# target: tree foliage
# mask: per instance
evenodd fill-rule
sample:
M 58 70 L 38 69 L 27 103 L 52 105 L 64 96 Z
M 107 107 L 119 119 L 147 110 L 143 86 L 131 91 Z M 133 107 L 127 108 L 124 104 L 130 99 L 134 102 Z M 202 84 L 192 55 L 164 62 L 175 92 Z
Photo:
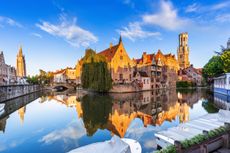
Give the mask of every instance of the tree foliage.
M 223 61 L 222 61 L 220 56 L 213 56 L 203 68 L 203 77 L 207 80 L 209 78 L 211 78 L 223 73 L 224 72 L 223 69 L 224 68 Z
M 110 72 L 109 72 L 107 63 L 105 57 L 101 55 L 97 55 L 92 49 L 87 49 L 86 52 L 85 56 L 83 59 L 82 74 L 81 79 L 82 83 L 82 87 L 85 89 L 88 89 L 100 92 L 106 92 L 110 90 L 112 86 L 112 81 Z
M 225 51 L 221 56 L 221 60 L 223 61 L 223 69 L 225 73 L 230 72 L 230 50 Z
M 45 72 L 45 71 L 40 69 L 39 71 L 39 75 L 32 76 L 28 76 L 27 78 L 27 82 L 30 84 L 50 84 L 52 82 L 53 78 L 53 73 L 51 72 Z

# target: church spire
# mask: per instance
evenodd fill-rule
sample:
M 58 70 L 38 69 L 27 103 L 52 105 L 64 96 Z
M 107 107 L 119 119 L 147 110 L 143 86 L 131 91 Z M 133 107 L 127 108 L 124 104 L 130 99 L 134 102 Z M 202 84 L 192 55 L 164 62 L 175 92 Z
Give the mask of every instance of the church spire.
M 122 38 L 120 34 L 119 43 L 119 44 L 122 43 Z

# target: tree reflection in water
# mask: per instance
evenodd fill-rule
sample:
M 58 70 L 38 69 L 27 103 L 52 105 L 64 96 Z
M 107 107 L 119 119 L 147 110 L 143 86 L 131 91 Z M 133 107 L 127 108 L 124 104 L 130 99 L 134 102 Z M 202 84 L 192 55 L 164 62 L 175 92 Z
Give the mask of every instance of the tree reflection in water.
M 109 118 L 109 114 L 111 114 L 112 110 L 112 98 L 108 95 L 89 94 L 87 95 L 86 95 L 82 98 L 82 102 L 81 104 L 83 112 L 83 120 L 87 133 L 88 136 L 92 136 L 97 130 L 98 129 L 105 129 Z

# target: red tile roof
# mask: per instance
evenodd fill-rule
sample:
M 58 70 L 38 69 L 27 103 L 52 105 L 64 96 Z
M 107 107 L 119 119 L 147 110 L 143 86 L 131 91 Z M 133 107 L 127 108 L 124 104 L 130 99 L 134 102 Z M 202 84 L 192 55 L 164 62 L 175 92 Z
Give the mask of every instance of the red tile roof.
M 109 62 L 111 61 L 115 54 L 118 48 L 119 44 L 115 45 L 104 50 L 98 53 L 100 55 L 102 55 L 106 57 Z

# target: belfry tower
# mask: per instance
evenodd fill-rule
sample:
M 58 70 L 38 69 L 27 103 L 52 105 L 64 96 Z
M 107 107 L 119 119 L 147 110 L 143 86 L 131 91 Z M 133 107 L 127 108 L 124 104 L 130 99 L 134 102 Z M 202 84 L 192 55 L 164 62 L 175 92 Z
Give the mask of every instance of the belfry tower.
M 182 69 L 186 68 L 190 66 L 189 55 L 188 37 L 188 33 L 186 32 L 187 33 L 183 33 L 179 34 L 179 46 L 177 52 L 179 67 Z
M 22 52 L 22 48 L 21 46 L 17 55 L 16 66 L 17 66 L 16 73 L 17 71 L 17 76 L 20 77 L 26 77 L 26 67 L 25 58 Z

